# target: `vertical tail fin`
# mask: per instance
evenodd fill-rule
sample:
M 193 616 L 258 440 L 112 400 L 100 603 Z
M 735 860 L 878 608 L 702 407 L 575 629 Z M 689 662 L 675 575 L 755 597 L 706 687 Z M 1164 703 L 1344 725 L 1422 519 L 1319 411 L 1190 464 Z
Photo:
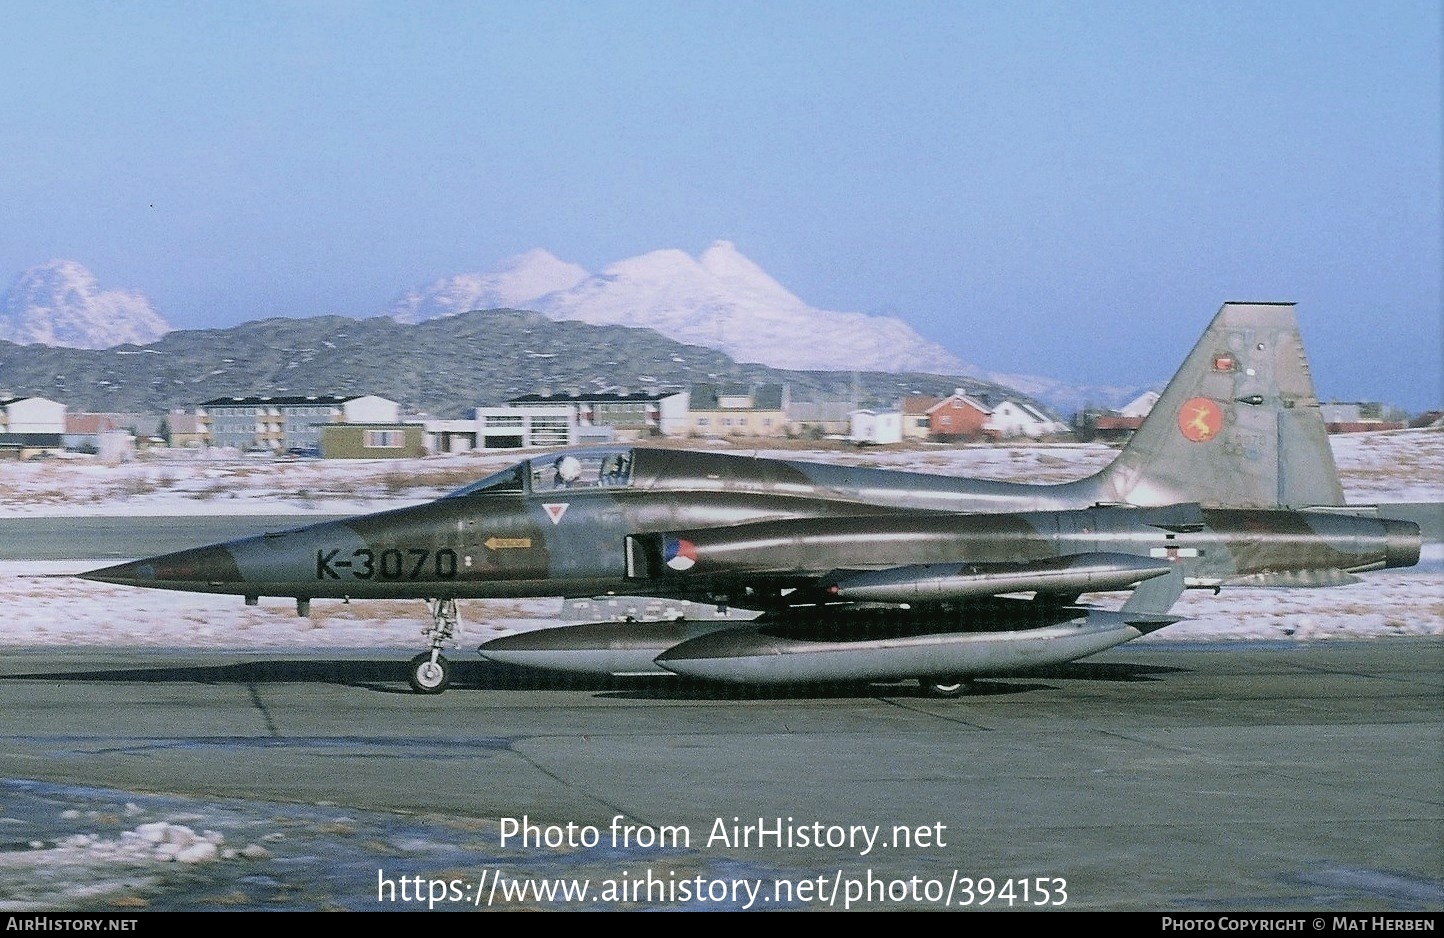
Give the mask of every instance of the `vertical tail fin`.
M 1298 329 L 1293 304 L 1225 303 L 1119 457 L 1095 477 L 1101 489 L 1116 501 L 1145 506 L 1192 502 L 1221 507 L 1293 507 L 1343 505 L 1343 496 Z

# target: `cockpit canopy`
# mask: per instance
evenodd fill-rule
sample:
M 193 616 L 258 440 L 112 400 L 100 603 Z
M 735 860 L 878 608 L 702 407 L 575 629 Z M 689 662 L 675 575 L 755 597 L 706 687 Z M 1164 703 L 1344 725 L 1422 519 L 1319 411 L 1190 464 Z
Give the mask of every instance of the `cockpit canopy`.
M 536 457 L 495 473 L 452 493 L 447 497 L 466 497 L 479 494 L 530 493 L 626 488 L 631 486 L 634 458 L 633 449 L 608 447 L 558 452 Z

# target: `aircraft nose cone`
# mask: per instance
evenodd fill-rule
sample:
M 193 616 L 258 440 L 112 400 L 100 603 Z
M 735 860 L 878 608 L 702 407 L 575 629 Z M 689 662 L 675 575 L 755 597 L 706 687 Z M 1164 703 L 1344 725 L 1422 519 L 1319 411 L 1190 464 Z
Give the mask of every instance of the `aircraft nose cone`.
M 223 547 L 216 546 L 178 552 L 116 565 L 80 574 L 81 578 L 101 582 L 137 586 L 164 586 L 170 584 L 196 584 L 219 585 L 241 581 L 242 577 L 230 552 Z
M 155 579 L 155 571 L 152 563 L 147 560 L 125 563 L 77 574 L 79 578 L 100 582 L 113 583 L 124 585 L 142 585 L 153 583 Z

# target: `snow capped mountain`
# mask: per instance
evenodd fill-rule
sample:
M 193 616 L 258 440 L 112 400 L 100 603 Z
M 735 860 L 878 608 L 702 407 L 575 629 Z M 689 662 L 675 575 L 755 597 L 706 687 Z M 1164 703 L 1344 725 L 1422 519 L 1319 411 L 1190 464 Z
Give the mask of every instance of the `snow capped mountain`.
M 13 284 L 0 301 L 0 338 L 19 344 L 39 344 L 89 349 L 102 349 L 128 343 L 142 345 L 154 342 L 170 330 L 169 324 L 155 311 L 146 297 L 139 292 L 122 290 L 100 290 L 92 273 L 77 261 L 55 260 L 47 264 L 29 268 Z
M 817 309 L 799 299 L 726 241 L 717 241 L 696 258 L 676 249 L 659 250 L 614 263 L 593 276 L 538 249 L 513 260 L 499 274 L 462 274 L 401 298 L 390 313 L 404 323 L 483 307 L 508 306 L 537 310 L 549 318 L 651 328 L 676 341 L 719 349 L 736 360 L 789 369 L 911 371 L 974 375 L 977 369 L 921 336 L 899 319 Z M 504 296 L 472 289 L 485 284 L 486 289 L 503 282 L 514 288 Z M 571 282 L 552 286 L 550 277 Z
M 498 272 L 462 274 L 439 280 L 422 289 L 405 294 L 396 301 L 388 314 L 399 322 L 412 324 L 432 318 L 478 309 L 525 307 L 536 298 L 573 287 L 587 277 L 587 271 L 580 266 L 563 262 L 541 248 L 505 260 Z

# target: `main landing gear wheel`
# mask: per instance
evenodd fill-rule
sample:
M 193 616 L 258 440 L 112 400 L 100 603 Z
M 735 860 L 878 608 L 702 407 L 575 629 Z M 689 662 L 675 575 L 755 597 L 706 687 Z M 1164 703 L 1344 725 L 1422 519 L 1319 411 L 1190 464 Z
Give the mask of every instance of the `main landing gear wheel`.
M 938 699 L 952 699 L 960 697 L 971 692 L 972 686 L 971 680 L 960 677 L 946 676 L 948 677 L 926 677 L 918 679 L 923 695 L 927 697 Z
M 409 684 L 415 692 L 423 694 L 440 694 L 450 685 L 450 663 L 445 657 L 437 654 L 434 661 L 432 652 L 424 652 L 411 659 L 408 675 Z

